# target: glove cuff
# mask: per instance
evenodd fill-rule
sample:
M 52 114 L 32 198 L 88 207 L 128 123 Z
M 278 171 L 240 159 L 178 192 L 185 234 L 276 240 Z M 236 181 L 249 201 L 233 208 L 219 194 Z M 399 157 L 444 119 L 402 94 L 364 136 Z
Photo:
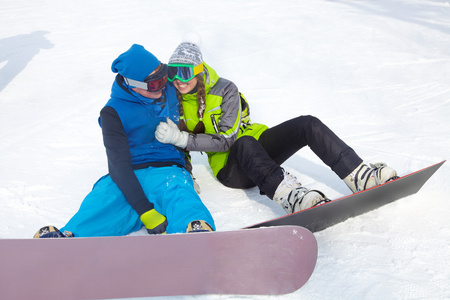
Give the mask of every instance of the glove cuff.
M 180 148 L 185 149 L 187 145 L 189 136 L 189 133 L 184 131 L 181 131 L 180 137 L 176 144 L 174 145 Z
M 157 212 L 155 209 L 151 209 L 140 216 L 140 219 L 147 229 L 153 229 L 164 222 L 166 219 L 166 217 Z

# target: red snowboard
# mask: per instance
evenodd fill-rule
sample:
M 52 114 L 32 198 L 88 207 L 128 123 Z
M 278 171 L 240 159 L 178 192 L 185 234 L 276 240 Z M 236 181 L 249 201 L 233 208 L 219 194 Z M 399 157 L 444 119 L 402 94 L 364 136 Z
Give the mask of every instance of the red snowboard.
M 258 294 L 273 295 L 293 292 L 303 286 L 310 277 L 315 267 L 317 256 L 317 243 L 312 233 L 307 229 L 295 226 L 274 227 L 223 232 L 164 235 L 91 238 L 29 239 L 0 239 L 0 299 L 46 299 L 96 299 L 159 296 L 217 294 Z

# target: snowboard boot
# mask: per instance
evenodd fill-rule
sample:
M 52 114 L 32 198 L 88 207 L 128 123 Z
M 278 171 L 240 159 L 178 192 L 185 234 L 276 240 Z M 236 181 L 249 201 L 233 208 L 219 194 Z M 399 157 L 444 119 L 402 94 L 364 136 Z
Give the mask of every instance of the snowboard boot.
M 212 227 L 206 222 L 202 220 L 197 220 L 189 223 L 187 228 L 186 233 L 203 232 L 210 232 L 214 231 Z
M 329 201 L 323 193 L 317 190 L 310 190 L 302 186 L 300 182 L 298 182 L 297 178 L 287 172 L 284 173 L 284 178 L 277 188 L 275 192 L 273 200 L 278 204 L 289 214 L 303 210 L 318 205 L 322 204 Z
M 33 238 L 61 238 L 74 237 L 74 235 L 72 232 L 66 231 L 63 233 L 55 227 L 53 226 L 47 226 L 43 227 L 37 231 Z
M 397 173 L 395 170 L 389 167 L 384 163 L 370 164 L 370 167 L 362 163 L 352 172 L 348 176 L 344 178 L 344 181 L 347 185 L 352 191 L 354 193 L 379 185 L 394 179 L 398 178 Z

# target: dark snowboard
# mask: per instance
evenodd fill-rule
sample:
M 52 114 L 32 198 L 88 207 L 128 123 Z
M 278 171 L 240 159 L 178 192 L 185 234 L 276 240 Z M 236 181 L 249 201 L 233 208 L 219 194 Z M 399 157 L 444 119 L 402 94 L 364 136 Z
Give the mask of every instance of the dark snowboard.
M 313 234 L 306 229 L 298 226 L 283 226 L 279 227 L 223 232 L 141 236 L 91 238 L 24 239 L 0 239 L 0 299 L 46 299 L 94 299 L 186 295 L 217 294 L 255 294 L 274 295 L 294 292 L 305 284 L 313 272 L 317 257 L 317 243 Z
M 255 228 L 268 226 L 295 225 L 304 227 L 313 232 L 317 232 L 353 217 L 360 215 L 407 196 L 417 193 L 425 183 L 445 162 L 444 161 L 423 169 L 398 178 L 394 180 L 378 186 L 328 202 L 322 205 L 291 214 L 247 227 L 248 228 Z

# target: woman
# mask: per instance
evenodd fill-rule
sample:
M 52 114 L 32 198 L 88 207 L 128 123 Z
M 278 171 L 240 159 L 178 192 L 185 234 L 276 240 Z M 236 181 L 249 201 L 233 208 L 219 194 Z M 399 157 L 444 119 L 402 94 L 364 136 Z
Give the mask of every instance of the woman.
M 101 178 L 83 201 L 79 210 L 60 231 L 52 226 L 45 227 L 38 232 L 35 237 L 55 237 L 74 236 L 79 237 L 102 236 L 121 236 L 136 231 L 145 226 L 149 234 L 168 233 L 179 233 L 197 231 L 214 231 L 213 219 L 194 189 L 191 175 L 185 170 L 184 152 L 174 146 L 158 142 L 154 135 L 157 125 L 165 119 L 178 122 L 179 116 L 178 101 L 174 87 L 166 85 L 167 77 L 167 65 L 161 63 L 155 56 L 140 45 L 135 45 L 115 59 L 111 68 L 114 73 L 118 73 L 112 87 L 110 99 L 101 111 L 99 120 L 102 130 L 108 161 L 109 174 Z
M 221 183 L 232 188 L 249 188 L 256 185 L 265 194 L 283 207 L 287 213 L 293 213 L 329 201 L 321 191 L 307 189 L 292 175 L 286 172 L 280 165 L 300 149 L 307 146 L 346 183 L 354 193 L 388 181 L 396 177 L 396 171 L 383 164 L 367 166 L 357 154 L 318 119 L 312 116 L 300 116 L 271 128 L 264 125 L 250 122 L 248 103 L 232 82 L 218 76 L 214 69 L 204 63 L 199 47 L 193 43 L 183 42 L 176 48 L 169 61 L 168 79 L 177 88 L 180 104 L 180 119 L 179 128 L 169 120 L 160 124 L 157 128 L 156 138 L 161 142 L 175 145 L 189 151 L 207 151 L 210 166 L 214 174 Z

